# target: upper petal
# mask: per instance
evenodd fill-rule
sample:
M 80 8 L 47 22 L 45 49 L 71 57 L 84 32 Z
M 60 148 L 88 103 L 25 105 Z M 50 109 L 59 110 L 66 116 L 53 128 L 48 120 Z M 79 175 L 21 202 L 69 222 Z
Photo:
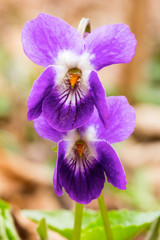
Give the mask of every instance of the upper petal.
M 34 120 L 34 127 L 36 131 L 39 135 L 40 137 L 56 142 L 60 141 L 67 133 L 65 132 L 61 132 L 57 131 L 50 126 L 49 125 L 43 116 L 44 115 L 40 115 L 37 119 Z
M 134 109 L 128 102 L 127 98 L 124 96 L 120 96 L 116 97 L 110 97 L 108 98 L 109 116 L 109 128 L 107 129 L 106 136 L 107 141 L 111 143 L 119 142 L 124 140 L 128 138 L 133 132 L 135 127 L 136 121 L 136 114 Z
M 92 71 L 89 77 L 90 88 L 90 92 L 93 99 L 95 105 L 99 114 L 99 116 L 101 120 L 104 125 L 105 129 L 108 125 L 108 109 L 106 96 L 105 91 L 100 81 L 96 72 Z
M 36 118 L 41 114 L 42 110 L 42 103 L 45 97 L 49 94 L 55 83 L 56 72 L 54 67 L 52 66 L 50 66 L 44 71 L 34 83 L 28 99 L 27 106 L 29 110 L 28 111 L 28 120 L 32 120 Z
M 107 177 L 107 181 L 113 185 L 114 186 L 122 190 L 124 190 L 126 189 L 126 185 L 127 183 L 125 173 L 122 165 L 116 153 L 112 147 L 105 141 L 95 141 L 94 144 L 94 146 L 98 155 L 97 159 L 103 168 L 105 172 Z
M 129 104 L 126 97 L 124 96 L 118 96 L 114 97 L 109 97 L 107 98 L 108 108 L 108 126 L 106 129 L 100 120 L 99 115 L 96 109 L 94 111 L 91 118 L 89 120 L 86 125 L 82 126 L 79 130 L 85 135 L 87 130 L 89 136 L 90 131 L 94 138 L 95 139 L 104 139 L 110 143 L 114 143 L 122 141 L 126 139 L 131 135 L 134 130 L 136 121 L 136 116 L 134 108 Z
M 45 67 L 54 64 L 59 51 L 68 50 L 72 50 L 76 53 L 82 53 L 84 46 L 84 42 L 82 37 L 80 33 L 74 28 L 64 21 L 56 17 L 51 16 L 47 14 L 42 13 L 37 16 L 39 17 L 27 22 L 23 28 L 22 33 L 22 43 L 25 54 L 35 63 Z
M 57 186 L 62 186 L 69 195 L 71 199 L 75 200 L 77 202 L 87 204 L 92 200 L 98 198 L 104 186 L 105 179 L 103 170 L 101 166 L 93 155 L 89 151 L 89 149 L 85 149 L 85 153 L 81 158 L 76 154 L 74 145 L 71 147 L 68 140 L 63 140 L 59 142 L 58 154 L 57 173 L 56 181 L 54 180 L 55 191 L 56 191 L 58 195 Z
M 85 39 L 86 47 L 86 51 L 90 53 L 91 55 L 90 61 L 93 65 L 96 70 L 99 70 L 104 67 L 112 64 L 121 63 L 126 63 L 130 62 L 133 57 L 135 53 L 136 47 L 136 42 L 134 34 L 130 32 L 130 30 L 128 26 L 124 24 L 116 24 L 112 25 L 108 25 L 102 26 L 96 29 L 88 35 Z

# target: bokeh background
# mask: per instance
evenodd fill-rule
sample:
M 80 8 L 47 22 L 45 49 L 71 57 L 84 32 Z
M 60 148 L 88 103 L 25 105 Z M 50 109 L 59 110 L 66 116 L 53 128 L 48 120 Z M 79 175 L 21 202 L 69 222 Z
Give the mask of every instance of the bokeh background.
M 128 24 L 131 30 L 135 35 L 138 43 L 136 53 L 131 63 L 114 65 L 108 67 L 100 71 L 99 75 L 106 90 L 107 95 L 124 95 L 128 97 L 130 103 L 134 105 L 137 113 L 137 122 L 134 134 L 127 140 L 114 146 L 120 157 L 126 172 L 128 183 L 128 187 L 127 191 L 120 191 L 113 188 L 110 184 L 106 184 L 104 192 L 105 198 L 109 209 L 117 209 L 122 208 L 135 209 L 143 211 L 160 209 L 160 30 L 160 13 L 159 15 L 160 4 L 159 0 L 114 0 L 110 1 L 104 0 L 35 0 L 0 0 L 0 198 L 10 202 L 13 207 L 13 214 L 18 228 L 23 239 L 30 240 L 35 238 L 35 226 L 21 217 L 19 210 L 24 208 L 33 209 L 62 209 L 60 208 L 72 209 L 74 204 L 65 193 L 60 199 L 55 195 L 52 181 L 52 177 L 56 158 L 56 153 L 51 150 L 56 144 L 40 138 L 35 131 L 32 122 L 28 122 L 27 117 L 27 109 L 26 105 L 28 96 L 34 81 L 44 69 L 31 62 L 24 54 L 21 43 L 21 32 L 22 28 L 27 21 L 36 17 L 41 11 L 62 18 L 77 29 L 81 17 L 85 17 L 90 18 L 92 29 L 107 24 L 124 23 Z M 93 201 L 87 207 L 98 209 L 97 201 Z M 55 234 L 53 239 L 63 239 Z M 143 235 L 137 239 L 144 239 Z

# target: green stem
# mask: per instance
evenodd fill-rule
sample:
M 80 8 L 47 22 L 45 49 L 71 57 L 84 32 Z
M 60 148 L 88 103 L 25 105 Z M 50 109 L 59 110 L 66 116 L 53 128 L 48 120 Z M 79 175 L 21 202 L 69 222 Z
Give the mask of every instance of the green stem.
M 72 240 L 80 240 L 81 236 L 81 228 L 82 220 L 83 208 L 83 204 L 80 204 L 76 202 L 75 211 L 75 215 L 74 228 L 73 233 Z
M 113 240 L 113 238 L 110 224 L 108 214 L 106 205 L 104 201 L 103 193 L 101 193 L 100 197 L 98 199 L 99 206 L 101 214 L 101 215 L 103 222 L 106 235 L 106 239 L 109 240 Z

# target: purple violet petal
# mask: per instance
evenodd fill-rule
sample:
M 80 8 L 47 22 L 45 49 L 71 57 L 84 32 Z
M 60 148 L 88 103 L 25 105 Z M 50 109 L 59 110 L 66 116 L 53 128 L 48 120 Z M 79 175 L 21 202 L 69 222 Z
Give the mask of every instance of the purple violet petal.
M 105 128 L 109 127 L 108 126 L 108 109 L 106 96 L 105 91 L 100 81 L 96 72 L 92 71 L 89 77 L 90 91 L 92 97 L 95 105 L 99 114 L 99 116 L 104 125 Z
M 130 30 L 128 26 L 124 24 L 116 24 L 112 25 L 108 25 L 102 26 L 96 29 L 88 35 L 85 39 L 86 46 L 86 51 L 90 53 L 91 55 L 90 61 L 93 65 L 96 70 L 99 70 L 104 67 L 112 64 L 123 63 L 127 63 L 131 61 L 135 53 L 136 47 L 137 42 L 136 42 L 134 34 L 130 32 Z
M 64 21 L 56 17 L 51 16 L 47 14 L 42 13 L 37 16 L 39 17 L 27 22 L 23 28 L 22 33 L 22 43 L 25 54 L 35 63 L 44 67 L 54 64 L 59 52 L 65 50 L 71 50 L 78 54 L 82 54 L 84 47 L 84 42 L 82 37 L 80 33 L 74 28 Z
M 59 180 L 59 162 L 57 158 L 56 163 L 56 165 L 54 171 L 53 177 L 54 189 L 57 195 L 60 196 L 63 194 L 62 187 Z M 58 151 L 58 159 L 60 154 L 61 156 L 59 149 Z M 62 149 L 62 152 L 64 152 L 64 149 Z
M 54 129 L 50 126 L 49 125 L 45 119 L 41 114 L 37 119 L 34 120 L 34 127 L 36 131 L 39 135 L 40 137 L 56 142 L 58 142 L 68 133 L 64 132 L 60 132 Z
M 134 109 L 128 102 L 127 98 L 125 96 L 121 96 L 113 97 L 113 96 L 106 99 L 108 99 L 109 115 L 109 127 L 106 132 L 106 138 L 109 143 L 114 143 L 122 141 L 128 138 L 133 132 L 135 128 L 136 122 L 136 114 Z M 104 132 L 103 135 L 104 137 Z
M 48 122 L 50 126 L 59 131 L 67 131 L 81 126 L 88 121 L 89 117 L 93 114 L 94 104 L 89 92 L 85 92 L 84 95 L 82 91 L 77 90 L 77 92 L 72 95 L 71 94 L 70 90 L 63 88 L 61 89 L 58 85 L 54 87 L 52 91 L 45 99 L 42 106 L 42 110 L 45 118 Z
M 55 83 L 55 80 L 56 72 L 53 66 L 49 66 L 39 77 L 34 83 L 28 99 L 27 106 L 29 110 L 27 116 L 28 116 L 28 120 L 32 120 L 40 116 L 40 115 L 42 111 L 42 103 L 45 97 L 49 94 L 53 87 Z
M 95 133 L 95 138 L 98 139 L 105 140 L 111 144 L 114 143 L 122 141 L 128 138 L 133 132 L 135 127 L 136 121 L 136 116 L 134 108 L 129 104 L 126 97 L 124 96 L 115 96 L 117 97 L 112 96 L 114 97 L 109 97 L 107 98 L 108 108 L 108 117 L 109 115 L 108 122 L 108 127 L 106 128 L 105 129 L 102 123 L 99 119 L 99 115 L 96 109 L 94 111 L 91 118 L 90 118 L 88 122 L 79 129 L 80 132 L 84 134 L 89 128 L 94 129 Z
M 113 185 L 115 187 L 121 190 L 125 190 L 126 189 L 126 185 L 127 183 L 125 173 L 122 165 L 114 149 L 105 141 L 95 141 L 94 144 L 94 146 L 98 155 L 97 158 L 98 160 L 105 172 L 107 177 L 107 181 Z
M 74 154 L 73 149 L 68 149 L 68 147 L 69 141 L 65 140 L 63 140 L 59 142 L 58 160 L 58 166 L 57 170 L 59 181 L 59 185 L 61 185 L 65 190 L 67 192 L 71 199 L 75 200 L 77 202 L 87 204 L 92 200 L 98 198 L 104 186 L 105 179 L 103 170 L 102 168 L 95 158 L 95 157 L 90 154 L 90 152 L 88 156 L 88 152 L 80 159 L 75 155 Z M 66 156 L 66 154 L 69 150 L 70 152 L 68 156 Z M 54 185 L 56 185 L 56 182 L 54 180 Z

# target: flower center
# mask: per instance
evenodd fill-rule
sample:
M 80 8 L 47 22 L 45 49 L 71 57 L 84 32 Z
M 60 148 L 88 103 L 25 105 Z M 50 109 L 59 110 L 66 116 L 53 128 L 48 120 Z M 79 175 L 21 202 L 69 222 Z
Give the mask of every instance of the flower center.
M 69 81 L 71 85 L 72 90 L 78 82 L 79 76 L 76 74 L 72 74 L 72 72 L 69 76 Z
M 82 157 L 83 153 L 86 148 L 86 145 L 84 141 L 80 140 L 78 140 L 75 144 L 75 149 L 79 156 Z
M 67 86 L 69 82 L 70 87 L 73 89 L 79 84 L 81 77 L 82 73 L 81 70 L 80 70 L 76 68 L 73 68 L 69 70 L 68 71 L 65 77 L 66 82 Z

